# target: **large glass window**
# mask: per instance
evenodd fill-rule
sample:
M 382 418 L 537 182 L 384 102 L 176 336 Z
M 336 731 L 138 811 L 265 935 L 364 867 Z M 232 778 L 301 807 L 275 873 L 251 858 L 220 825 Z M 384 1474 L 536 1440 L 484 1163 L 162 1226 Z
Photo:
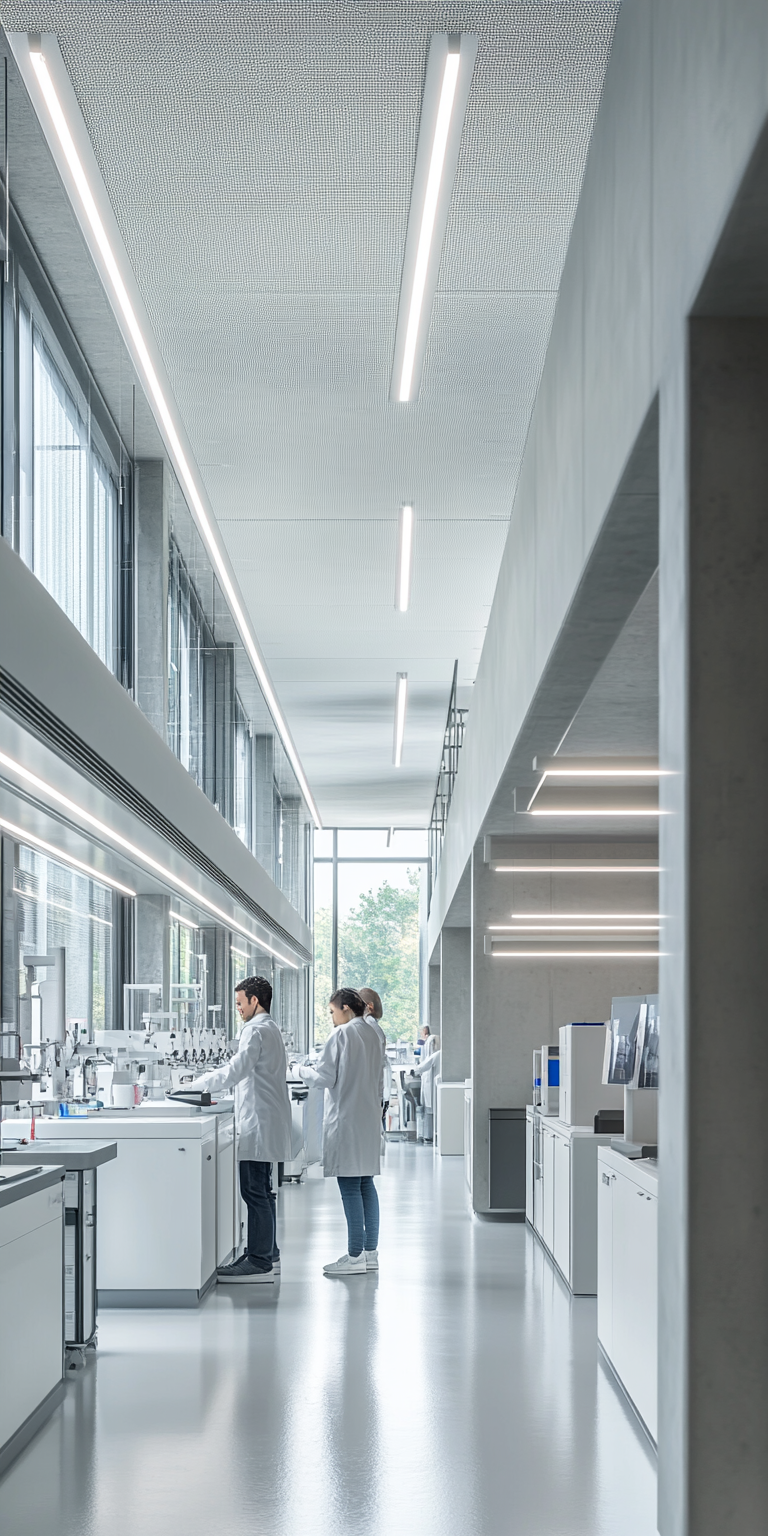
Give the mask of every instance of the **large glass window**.
M 112 1028 L 112 985 L 113 894 L 110 889 L 22 845 L 16 845 L 13 870 L 13 889 L 16 909 L 18 997 L 26 996 L 25 956 L 47 954 L 61 947 L 65 949 L 66 1021 L 68 1029 L 85 1022 L 90 1031 Z
M 111 671 L 118 671 L 117 596 L 118 478 L 104 445 L 97 447 L 90 412 L 29 307 L 22 301 L 19 311 L 19 506 L 18 546 L 20 555 Z
M 326 832 L 316 842 L 325 854 L 315 858 L 314 922 L 315 926 L 315 1043 L 322 1043 L 331 1031 L 327 999 L 336 986 L 369 986 L 381 995 L 384 1011 L 382 1025 L 389 1040 L 414 1040 L 422 1014 L 422 963 L 428 860 L 418 855 L 426 850 L 426 832 L 399 833 L 376 830 Z M 368 855 L 373 851 L 380 856 L 372 860 Z

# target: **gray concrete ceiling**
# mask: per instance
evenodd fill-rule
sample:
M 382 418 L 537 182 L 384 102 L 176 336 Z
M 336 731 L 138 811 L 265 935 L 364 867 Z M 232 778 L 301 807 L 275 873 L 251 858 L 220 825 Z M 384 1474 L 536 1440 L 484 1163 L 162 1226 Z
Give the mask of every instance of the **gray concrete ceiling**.
M 480 654 L 613 28 L 616 4 L 394 4 L 106 4 L 7 0 L 5 27 L 56 32 L 211 501 L 325 823 L 424 825 L 431 807 L 454 659 L 467 703 Z M 389 380 L 425 59 L 433 31 L 464 29 L 480 37 L 419 402 L 410 409 L 388 403 Z M 416 505 L 414 598 L 407 616 L 394 612 L 397 514 L 403 498 Z M 391 767 L 395 672 L 409 672 L 411 695 L 402 770 Z

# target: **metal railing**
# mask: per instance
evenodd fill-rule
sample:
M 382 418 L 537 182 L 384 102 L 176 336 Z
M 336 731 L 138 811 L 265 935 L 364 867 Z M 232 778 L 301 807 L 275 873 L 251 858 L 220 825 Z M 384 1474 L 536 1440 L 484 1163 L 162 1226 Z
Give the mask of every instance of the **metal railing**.
M 465 731 L 465 719 L 468 711 L 457 707 L 457 690 L 458 660 L 454 665 L 449 707 L 444 735 L 440 769 L 438 775 L 429 828 L 429 847 L 433 883 L 436 876 L 458 769 L 458 762 Z

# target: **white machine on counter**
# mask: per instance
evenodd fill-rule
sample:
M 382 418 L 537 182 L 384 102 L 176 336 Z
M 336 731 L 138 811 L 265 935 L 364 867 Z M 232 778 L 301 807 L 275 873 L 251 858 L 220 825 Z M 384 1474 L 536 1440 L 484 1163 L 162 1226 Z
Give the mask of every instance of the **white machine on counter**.
M 560 1078 L 559 1045 L 546 1044 L 533 1052 L 533 1104 L 545 1116 L 559 1116 L 559 1092 Z
M 559 1117 L 566 1125 L 592 1127 L 598 1111 L 610 1109 L 620 1110 L 623 1105 L 623 1089 L 618 1085 L 603 1085 L 603 1066 L 605 1050 L 605 1023 L 585 1023 L 564 1024 L 559 1031 L 559 1066 L 560 1072 Z
M 611 1019 L 606 1029 L 604 1048 L 603 1083 L 622 1088 L 624 1100 L 624 1140 L 621 1147 L 625 1155 L 636 1156 L 656 1146 L 658 1133 L 659 1013 L 658 994 L 612 998 Z

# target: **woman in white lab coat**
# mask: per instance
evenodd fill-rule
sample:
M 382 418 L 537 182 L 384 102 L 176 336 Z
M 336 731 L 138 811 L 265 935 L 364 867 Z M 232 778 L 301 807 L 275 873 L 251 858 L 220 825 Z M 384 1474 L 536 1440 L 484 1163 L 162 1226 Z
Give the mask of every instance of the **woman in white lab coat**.
M 330 999 L 330 1011 L 334 1028 L 315 1067 L 303 1066 L 298 1069 L 304 1081 L 324 1087 L 328 1096 L 323 1138 L 324 1176 L 337 1178 L 347 1221 L 348 1250 L 339 1260 L 323 1268 L 328 1276 L 361 1274 L 378 1269 L 379 1204 L 373 1178 L 380 1172 L 381 1112 L 381 1086 L 384 1051 L 378 1034 L 364 1021 L 365 1004 L 354 989 L 342 988 Z

